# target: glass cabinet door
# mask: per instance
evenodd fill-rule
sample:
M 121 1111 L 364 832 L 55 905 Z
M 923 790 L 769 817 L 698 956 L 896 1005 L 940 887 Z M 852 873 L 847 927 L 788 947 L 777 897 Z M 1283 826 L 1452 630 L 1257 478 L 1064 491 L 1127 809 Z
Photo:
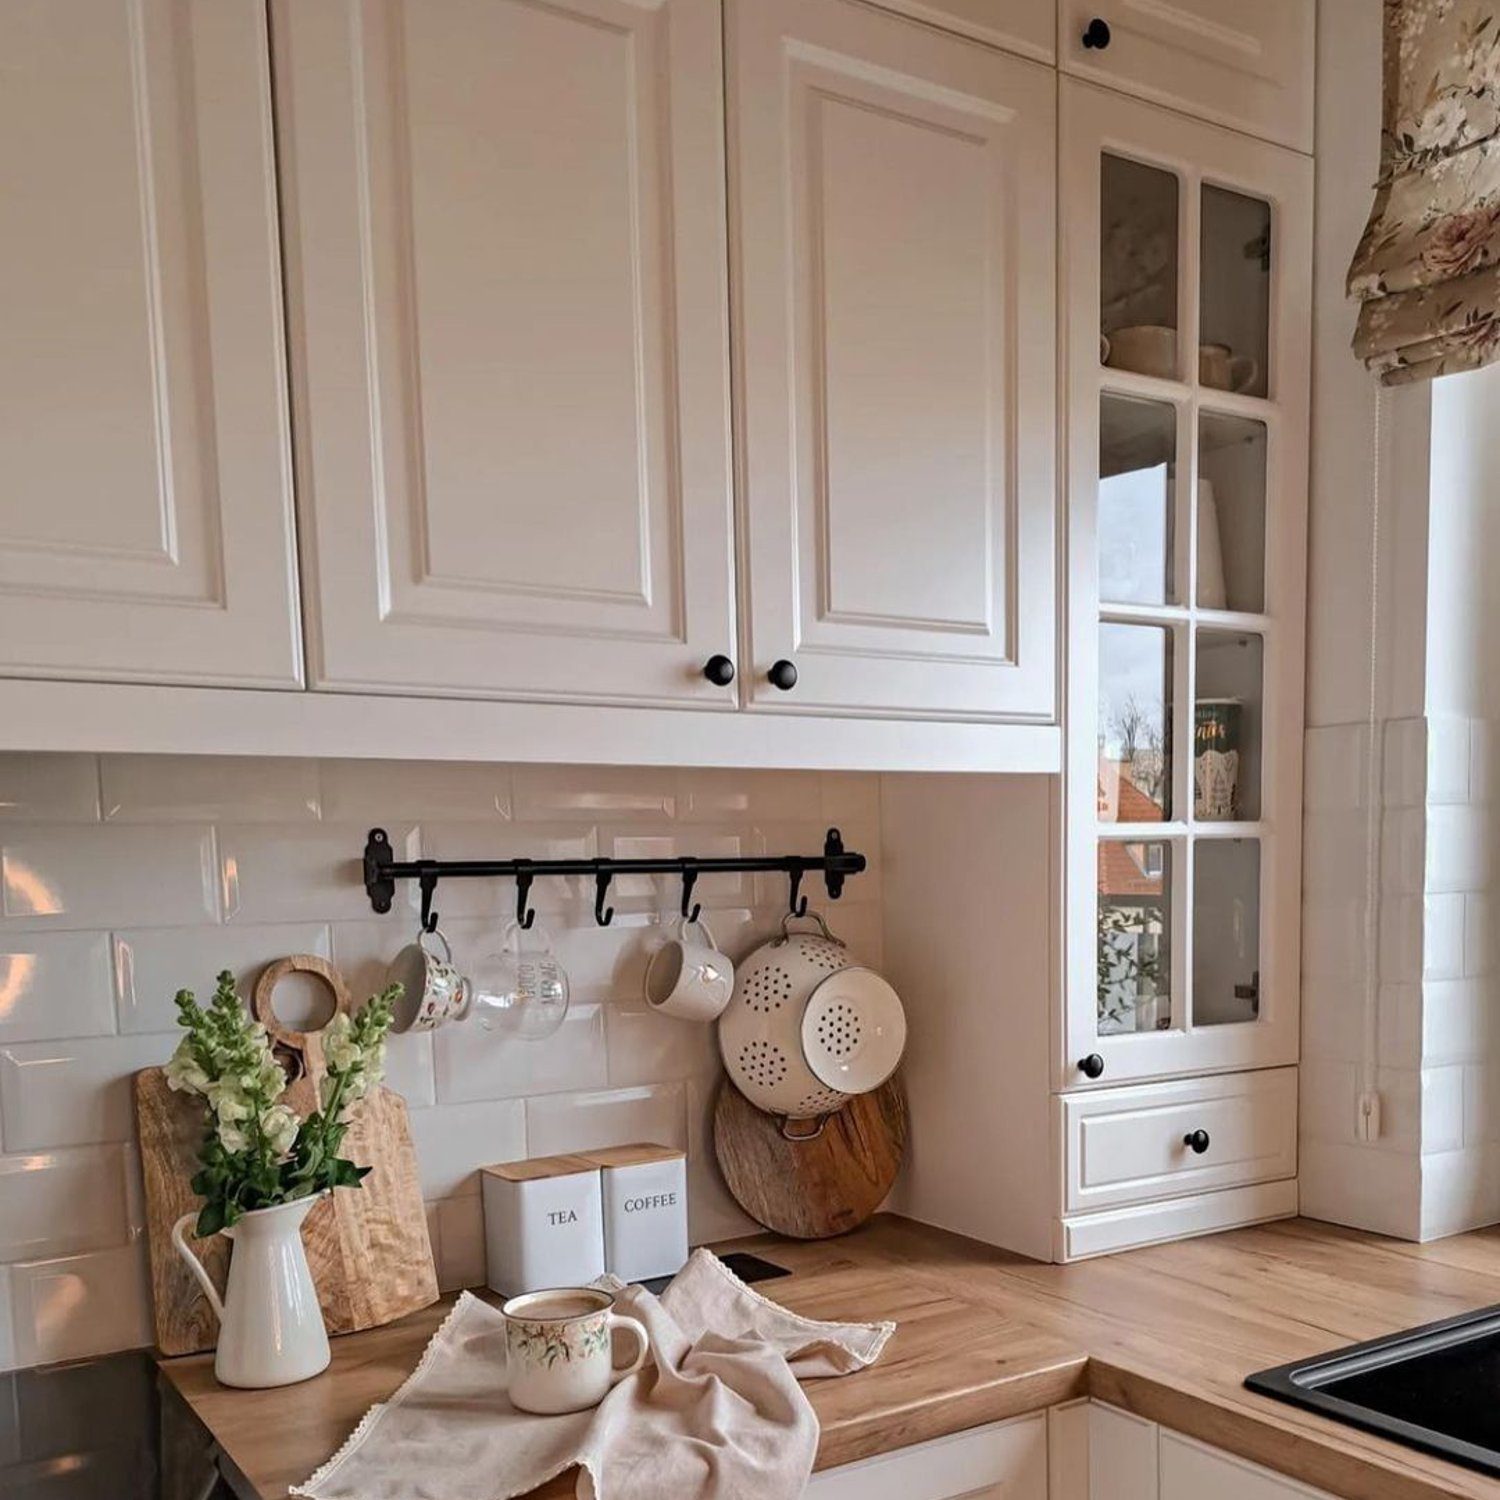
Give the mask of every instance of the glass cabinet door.
M 1068 1050 L 1058 1073 L 1063 1089 L 1111 1081 L 1294 1061 L 1297 1033 L 1301 722 L 1310 300 L 1310 163 L 1298 155 L 1065 80 L 1062 135 L 1068 424 L 1070 672 L 1066 796 Z

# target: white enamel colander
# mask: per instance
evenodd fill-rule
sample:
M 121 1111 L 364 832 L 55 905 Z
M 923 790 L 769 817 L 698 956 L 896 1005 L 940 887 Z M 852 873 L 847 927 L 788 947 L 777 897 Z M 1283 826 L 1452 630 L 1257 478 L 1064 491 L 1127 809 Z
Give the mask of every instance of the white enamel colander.
M 821 1117 L 839 1110 L 852 1096 L 878 1088 L 895 1071 L 905 1047 L 906 1025 L 902 1003 L 893 988 L 875 970 L 856 964 L 842 941 L 833 935 L 819 915 L 811 913 L 817 932 L 792 930 L 790 916 L 783 919 L 781 933 L 737 965 L 734 992 L 718 1023 L 720 1052 L 729 1077 L 749 1101 L 766 1112 L 794 1119 Z

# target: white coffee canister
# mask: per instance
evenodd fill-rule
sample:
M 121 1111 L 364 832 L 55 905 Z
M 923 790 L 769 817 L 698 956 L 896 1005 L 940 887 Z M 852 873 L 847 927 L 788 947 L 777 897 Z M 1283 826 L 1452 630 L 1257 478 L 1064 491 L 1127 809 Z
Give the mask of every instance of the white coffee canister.
M 624 1281 L 637 1281 L 676 1273 L 688 1260 L 685 1156 L 683 1151 L 646 1142 L 592 1151 L 586 1154 L 602 1171 L 606 1267 Z
M 490 1289 L 507 1296 L 558 1286 L 585 1286 L 605 1271 L 604 1230 L 600 1167 L 583 1155 L 559 1155 L 481 1167 L 487 1282 Z

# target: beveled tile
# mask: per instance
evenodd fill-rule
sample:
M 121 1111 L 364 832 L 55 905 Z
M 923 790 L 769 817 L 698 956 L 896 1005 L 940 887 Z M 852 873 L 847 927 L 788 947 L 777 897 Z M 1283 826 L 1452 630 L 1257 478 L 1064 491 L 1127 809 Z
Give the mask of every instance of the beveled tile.
M 300 953 L 330 957 L 330 935 L 327 923 L 257 925 L 236 923 L 188 928 L 128 929 L 114 933 L 111 948 L 115 1001 L 121 1033 L 170 1032 L 178 1026 L 174 995 L 182 988 L 192 990 L 202 1005 L 212 997 L 218 973 L 226 968 L 235 973 L 241 996 L 248 999 L 264 967 L 283 956 Z
M 354 822 L 389 828 L 390 820 L 416 821 L 508 818 L 511 813 L 511 768 L 490 763 L 330 759 L 318 763 L 324 819 L 331 822 Z
M 647 831 L 602 826 L 599 831 L 600 852 L 617 859 L 674 859 L 692 855 L 707 857 L 734 858 L 763 853 L 764 847 L 753 832 L 731 828 L 688 827 Z M 611 883 L 610 900 L 628 904 L 631 910 L 675 912 L 680 907 L 681 881 L 677 875 L 623 875 Z M 709 909 L 723 905 L 745 905 L 750 899 L 754 876 L 732 872 L 702 874 L 695 884 L 694 899 Z
M 600 851 L 594 826 L 550 823 L 482 825 L 424 821 L 421 831 L 422 855 L 444 860 L 532 858 L 538 860 L 594 858 Z M 499 926 L 515 915 L 516 884 L 510 879 L 461 879 L 440 884 L 436 905 L 443 918 L 489 917 Z M 593 880 L 582 876 L 538 878 L 531 888 L 531 903 L 538 912 L 578 911 L 586 903 L 591 912 L 594 897 Z M 406 882 L 414 891 L 417 882 Z
M 878 773 L 848 772 L 823 772 L 821 776 L 821 819 L 828 825 L 842 828 L 846 822 L 855 822 L 867 827 L 878 827 L 880 819 L 880 795 L 881 779 Z
M 35 1041 L 52 1038 L 109 1034 L 115 1029 L 110 983 L 109 945 L 105 932 L 0 932 L 0 1043 Z
M 0 823 L 27 821 L 66 822 L 96 822 L 99 816 L 99 776 L 96 756 L 85 754 L 53 754 L 0 752 Z
M 714 1074 L 719 1065 L 715 1025 L 667 1016 L 639 1002 L 631 1004 L 617 1003 L 605 1007 L 609 1086 L 613 1087 L 642 1085 Z
M 514 817 L 519 821 L 550 821 L 581 820 L 593 823 L 642 819 L 660 822 L 672 819 L 676 810 L 676 777 L 673 771 L 637 767 L 529 765 L 517 765 L 512 771 Z
M 357 824 L 325 823 L 311 826 L 280 824 L 220 825 L 218 832 L 219 873 L 226 921 L 237 923 L 296 923 L 367 919 L 374 915 L 363 882 L 362 854 L 369 830 Z M 398 858 L 416 857 L 419 852 L 415 827 L 399 823 L 387 827 Z M 397 910 L 415 910 L 416 882 L 401 882 L 396 893 Z
M 212 829 L 194 825 L 139 827 L 69 827 L 61 824 L 7 827 L 0 837 L 0 892 L 5 916 L 29 927 L 44 925 L 70 929 L 183 924 L 218 919 Z
M 411 1110 L 409 1117 L 424 1199 L 437 1200 L 479 1192 L 477 1169 L 483 1165 L 525 1158 L 528 1153 L 524 1103 L 520 1100 L 496 1100 L 479 1103 L 446 1105 L 435 1108 Z
M 104 755 L 100 761 L 102 812 L 106 820 L 125 822 L 268 822 L 289 823 L 315 821 L 320 817 L 320 797 L 316 762 L 292 758 L 148 755 Z
M 0 1372 L 18 1368 L 20 1361 L 17 1354 L 12 1309 L 11 1267 L 0 1264 Z
M 129 1141 L 134 1133 L 130 1080 L 137 1070 L 166 1062 L 177 1042 L 176 1035 L 144 1035 L 66 1040 L 0 1046 L 0 1138 L 9 1152 L 34 1152 L 58 1147 Z
M 746 769 L 685 769 L 678 773 L 677 794 L 678 816 L 687 821 L 746 825 L 763 819 L 820 821 L 823 816 L 823 786 L 818 772 L 770 771 Z
M 648 1142 L 685 1149 L 687 1144 L 685 1090 L 681 1082 L 644 1087 L 626 1088 L 584 1093 L 547 1095 L 526 1100 L 527 1155 L 533 1156 L 558 1154 L 610 1145 Z
M 486 1279 L 486 1252 L 481 1197 L 477 1195 L 445 1199 L 437 1204 L 442 1252 L 438 1261 L 440 1289 L 445 1292 L 484 1286 Z
M 10 1267 L 16 1353 L 21 1366 L 44 1364 L 147 1345 L 151 1340 L 148 1279 L 144 1244 L 72 1256 L 17 1263 Z
M 0 1261 L 30 1260 L 124 1245 L 130 1237 L 126 1148 L 122 1145 L 105 1145 L 0 1157 Z
M 574 1003 L 557 1032 L 542 1041 L 526 1041 L 483 1028 L 475 1018 L 445 1026 L 432 1035 L 438 1099 L 443 1103 L 522 1097 L 526 1095 L 602 1086 L 607 1080 L 604 1008 L 595 1003 Z
M 435 1101 L 435 1081 L 432 1033 L 414 1032 L 405 1034 L 392 1034 L 387 1039 L 385 1085 L 403 1098 L 411 1109 L 430 1107 Z
M 692 1079 L 685 1087 L 689 1131 L 687 1149 L 689 1241 L 695 1246 L 757 1232 L 761 1229 L 737 1204 L 725 1185 L 719 1171 L 713 1144 L 713 1104 L 719 1084 L 719 1079 Z

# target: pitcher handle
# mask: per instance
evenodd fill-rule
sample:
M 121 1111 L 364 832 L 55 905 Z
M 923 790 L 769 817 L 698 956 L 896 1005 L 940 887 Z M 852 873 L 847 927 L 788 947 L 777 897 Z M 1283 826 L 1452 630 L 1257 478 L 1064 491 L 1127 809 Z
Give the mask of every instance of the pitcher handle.
M 218 1321 L 222 1323 L 224 1316 L 224 1308 L 217 1290 L 199 1258 L 186 1242 L 185 1229 L 196 1221 L 197 1215 L 190 1212 L 179 1218 L 174 1225 L 171 1234 L 172 1242 L 184 1260 L 203 1291 Z
M 640 1321 L 632 1317 L 609 1312 L 606 1318 L 607 1326 L 612 1333 L 618 1329 L 626 1330 L 636 1338 L 639 1347 L 634 1360 L 627 1366 L 613 1370 L 611 1377 L 611 1387 L 640 1370 L 648 1357 L 650 1347 L 648 1331 Z

